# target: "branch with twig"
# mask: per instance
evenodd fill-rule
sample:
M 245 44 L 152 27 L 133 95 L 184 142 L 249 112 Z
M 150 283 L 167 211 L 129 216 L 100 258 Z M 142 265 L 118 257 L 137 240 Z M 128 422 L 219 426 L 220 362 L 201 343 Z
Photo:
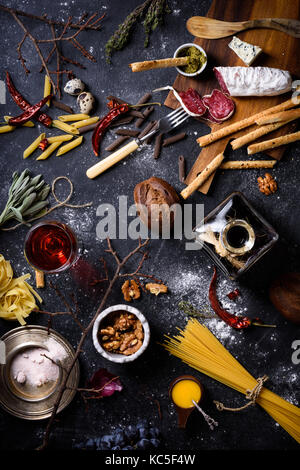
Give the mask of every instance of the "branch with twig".
M 26 60 L 22 53 L 22 48 L 26 40 L 29 39 L 33 45 L 39 57 L 41 64 L 40 72 L 44 70 L 48 76 L 53 88 L 54 92 L 61 96 L 60 85 L 60 75 L 65 74 L 72 75 L 74 71 L 65 69 L 60 66 L 64 63 L 71 64 L 81 68 L 85 68 L 81 63 L 63 55 L 59 47 L 63 42 L 68 42 L 86 58 L 92 62 L 96 62 L 95 57 L 85 49 L 83 45 L 77 40 L 80 33 L 86 30 L 99 30 L 101 26 L 101 21 L 106 14 L 99 16 L 96 12 L 89 17 L 85 12 L 81 17 L 78 22 L 73 22 L 71 15 L 65 23 L 47 18 L 47 14 L 41 16 L 33 15 L 29 13 L 4 6 L 0 4 L 0 10 L 9 13 L 23 31 L 23 37 L 17 45 L 18 58 L 26 74 L 31 73 L 26 64 Z M 51 38 L 38 38 L 33 35 L 30 30 L 20 18 L 20 16 L 29 18 L 41 22 L 50 26 Z M 56 54 L 56 70 L 50 70 L 49 65 L 51 59 L 54 53 Z M 52 48 L 46 57 L 43 52 L 42 46 L 52 44 Z M 60 33 L 56 33 L 56 28 L 63 28 Z M 56 75 L 56 84 L 53 79 L 51 75 Z M 73 29 L 75 32 L 69 32 Z
M 69 376 L 83 348 L 85 341 L 95 322 L 98 315 L 102 311 L 117 280 L 127 275 L 128 276 L 133 273 L 124 273 L 123 270 L 129 261 L 135 256 L 141 254 L 141 259 L 138 265 L 138 269 L 142 268 L 144 262 L 147 258 L 147 254 L 142 250 L 149 244 L 149 238 L 144 241 L 139 239 L 138 244 L 135 248 L 122 258 L 118 255 L 117 251 L 113 249 L 110 239 L 108 237 L 107 241 L 108 249 L 105 251 L 112 256 L 115 261 L 116 266 L 113 274 L 109 279 L 106 263 L 104 264 L 106 276 L 108 284 L 101 301 L 92 319 L 87 326 L 82 329 L 81 336 L 76 349 L 72 360 L 68 368 L 66 369 L 64 377 L 58 391 L 58 395 L 55 403 L 53 407 L 52 413 L 45 430 L 43 441 L 41 445 L 38 449 L 43 450 L 47 448 L 52 430 L 52 426 L 54 425 L 57 413 L 63 394 L 66 389 Z M 65 314 L 73 316 L 73 318 L 78 320 L 78 311 L 74 317 L 74 311 L 63 296 L 62 300 L 66 307 L 66 311 Z M 51 315 L 62 315 L 62 312 L 55 312 Z M 79 389 L 79 391 L 92 391 L 87 389 Z M 60 291 L 55 291 L 61 295 Z M 50 312 L 41 312 L 50 314 Z

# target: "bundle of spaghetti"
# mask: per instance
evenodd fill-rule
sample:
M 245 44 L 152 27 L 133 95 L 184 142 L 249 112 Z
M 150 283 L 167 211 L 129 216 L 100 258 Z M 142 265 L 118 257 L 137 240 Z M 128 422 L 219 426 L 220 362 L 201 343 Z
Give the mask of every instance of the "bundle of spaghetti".
M 184 330 L 179 329 L 180 334 L 172 338 L 167 336 L 164 346 L 171 354 L 179 358 L 184 362 L 195 369 L 224 384 L 246 395 L 248 390 L 252 390 L 257 385 L 257 381 L 229 352 L 210 331 L 209 329 L 194 319 L 190 319 L 187 324 Z M 259 395 L 256 400 L 257 403 L 300 444 L 300 408 L 288 402 L 263 386 Z

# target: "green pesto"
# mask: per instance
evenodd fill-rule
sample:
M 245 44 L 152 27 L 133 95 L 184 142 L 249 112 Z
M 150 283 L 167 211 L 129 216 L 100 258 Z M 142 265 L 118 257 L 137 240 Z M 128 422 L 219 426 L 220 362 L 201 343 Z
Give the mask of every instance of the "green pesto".
M 189 58 L 188 63 L 187 65 L 181 67 L 182 71 L 186 73 L 191 74 L 197 72 L 204 65 L 206 61 L 206 57 L 204 55 L 200 50 L 193 46 L 181 50 L 179 54 L 177 55 L 180 57 L 187 57 Z

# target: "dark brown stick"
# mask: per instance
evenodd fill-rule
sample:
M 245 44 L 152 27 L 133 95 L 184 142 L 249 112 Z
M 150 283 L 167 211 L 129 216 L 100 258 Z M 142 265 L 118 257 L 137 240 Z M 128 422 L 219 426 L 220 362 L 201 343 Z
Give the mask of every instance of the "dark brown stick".
M 180 155 L 178 159 L 179 169 L 179 180 L 182 182 L 186 181 L 185 180 L 185 174 L 186 176 L 185 167 L 185 159 L 183 155 Z
M 131 137 L 137 137 L 140 132 L 139 130 L 129 129 L 117 129 L 115 132 L 116 135 L 119 135 Z
M 74 112 L 72 108 L 65 104 L 60 101 L 58 101 L 54 99 L 52 99 L 51 104 L 58 109 L 65 111 L 66 113 L 73 114 Z
M 78 129 L 80 135 L 95 129 L 97 126 L 99 122 L 97 122 L 86 126 L 84 126 Z
M 147 133 L 151 131 L 151 130 L 154 126 L 156 123 L 156 121 L 150 121 L 152 122 L 148 123 L 146 127 L 142 130 L 138 136 L 138 138 L 140 138 L 144 137 Z
M 141 127 L 144 122 L 152 112 L 154 109 L 153 105 L 146 108 L 146 109 L 143 113 L 143 117 L 138 119 L 137 120 L 135 124 L 135 125 L 137 128 Z
M 177 142 L 185 138 L 186 137 L 186 133 L 184 132 L 177 134 L 168 138 L 164 140 L 162 146 L 165 147 Z
M 134 109 L 131 109 L 128 114 L 135 117 L 143 119 L 144 117 L 143 113 Z
M 161 152 L 162 140 L 163 134 L 162 133 L 158 135 L 157 134 L 155 141 L 154 153 L 153 154 L 154 159 L 160 158 L 159 157 Z
M 148 146 L 152 141 L 155 135 L 154 133 L 153 135 L 152 135 L 145 141 Z M 158 121 L 157 120 L 153 121 L 154 125 L 153 123 L 152 129 L 155 127 Z
M 129 136 L 120 135 L 112 144 L 105 148 L 106 151 L 113 151 L 119 147 L 124 141 L 128 140 Z

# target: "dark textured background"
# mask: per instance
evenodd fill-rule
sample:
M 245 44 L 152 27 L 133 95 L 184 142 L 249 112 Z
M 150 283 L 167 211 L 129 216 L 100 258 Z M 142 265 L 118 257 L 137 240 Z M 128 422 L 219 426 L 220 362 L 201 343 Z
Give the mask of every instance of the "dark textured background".
M 90 335 L 80 358 L 82 384 L 97 368 L 104 367 L 120 376 L 124 389 L 110 398 L 90 403 L 87 412 L 79 395 L 59 417 L 52 442 L 55 447 L 70 449 L 74 443 L 109 432 L 116 427 L 134 423 L 140 418 L 147 418 L 161 426 L 165 447 L 170 450 L 233 449 L 297 449 L 297 443 L 259 407 L 236 414 L 225 413 L 219 416 L 211 400 L 217 399 L 238 407 L 243 401 L 243 397 L 224 386 L 194 371 L 166 353 L 158 343 L 165 333 L 175 333 L 176 326 L 184 326 L 187 318 L 178 308 L 178 302 L 183 298 L 191 301 L 200 308 L 207 305 L 207 293 L 213 265 L 202 252 L 187 252 L 179 241 L 156 241 L 151 242 L 151 257 L 143 269 L 160 277 L 169 285 L 170 293 L 161 298 L 144 294 L 135 304 L 148 318 L 151 328 L 152 338 L 150 347 L 140 360 L 130 365 L 118 366 L 104 360 L 96 353 Z M 285 321 L 268 301 L 268 287 L 272 278 L 284 270 L 299 270 L 299 193 L 300 143 L 288 147 L 282 162 L 273 170 L 279 188 L 276 194 L 266 197 L 258 191 L 256 180 L 263 170 L 227 172 L 216 177 L 208 196 L 194 194 L 188 202 L 204 203 L 206 214 L 235 189 L 241 191 L 280 233 L 280 241 L 275 249 L 238 282 L 231 282 L 220 274 L 219 295 L 225 301 L 227 292 L 238 286 L 243 295 L 231 308 L 238 312 L 260 317 L 267 323 L 277 323 L 277 330 L 256 328 L 239 333 L 214 320 L 206 322 L 214 333 L 255 377 L 267 374 L 270 378 L 268 386 L 277 393 L 295 404 L 299 404 L 299 367 L 291 362 L 291 343 L 300 337 L 299 328 Z M 1 170 L 0 203 L 4 207 L 13 171 L 28 167 L 33 174 L 42 173 L 49 183 L 59 175 L 69 175 L 75 186 L 73 204 L 93 201 L 93 207 L 86 209 L 60 209 L 54 213 L 55 218 L 68 223 L 76 232 L 84 245 L 84 258 L 91 264 L 99 267 L 98 258 L 104 255 L 105 242 L 96 238 L 96 208 L 101 203 L 118 204 L 118 195 L 127 195 L 129 204 L 133 203 L 133 189 L 137 183 L 153 175 L 164 178 L 179 191 L 184 187 L 178 180 L 177 157 L 184 153 L 189 169 L 200 151 L 195 137 L 208 132 L 207 126 L 191 120 L 184 126 L 189 136 L 186 140 L 164 150 L 158 162 L 152 159 L 152 148 L 147 148 L 132 156 L 94 181 L 87 180 L 85 170 L 97 161 L 91 150 L 90 134 L 86 134 L 84 144 L 71 153 L 59 158 L 54 156 L 43 162 L 36 162 L 34 156 L 23 162 L 22 152 L 42 129 L 21 129 L 1 137 Z M 211 1 L 190 1 L 169 0 L 173 11 L 153 35 L 148 49 L 143 48 L 143 29 L 139 25 L 125 50 L 114 55 L 111 67 L 104 60 L 104 45 L 123 18 L 138 4 L 138 0 L 87 1 L 20 1 L 3 2 L 10 6 L 40 14 L 47 12 L 50 17 L 66 19 L 68 15 L 81 16 L 82 11 L 106 13 L 102 31 L 83 33 L 80 37 L 82 42 L 97 58 L 97 64 L 91 63 L 69 47 L 64 45 L 66 54 L 85 63 L 86 70 L 73 69 L 98 99 L 96 114 L 106 113 L 106 96 L 113 93 L 134 103 L 146 91 L 172 83 L 176 75 L 176 70 L 168 69 L 132 75 L 127 64 L 137 60 L 172 56 L 178 45 L 193 40 L 185 28 L 185 21 L 192 15 L 205 15 Z M 0 44 L 1 70 L 0 78 L 4 79 L 4 70 L 9 70 L 17 87 L 34 103 L 39 100 L 43 89 L 44 75 L 39 74 L 39 60 L 30 43 L 25 43 L 24 50 L 31 73 L 26 77 L 17 58 L 16 46 L 22 35 L 20 28 L 7 13 L 0 12 L 0 19 L 3 32 Z M 176 428 L 176 415 L 168 397 L 168 387 L 171 380 L 182 373 L 194 373 L 204 384 L 206 391 L 205 409 L 219 421 L 219 428 L 212 433 L 195 411 L 185 432 Z M 40 441 L 46 423 L 21 421 L 0 410 L 0 448 L 5 449 L 33 449 Z M 0 252 L 11 261 L 16 275 L 30 271 L 23 255 L 23 243 L 27 230 L 24 226 L 13 233 L 1 233 Z M 68 272 L 53 278 L 67 295 L 75 291 L 84 322 L 93 317 L 101 292 L 90 293 L 76 285 Z M 71 320 L 67 317 L 55 319 L 53 326 L 75 346 L 80 335 Z M 63 307 L 48 285 L 42 292 L 45 309 L 53 311 Z M 1 115 L 21 113 L 8 95 L 7 104 L 1 106 Z M 123 254 L 134 246 L 133 242 L 115 241 L 114 246 Z M 123 302 L 119 285 L 109 298 L 108 305 Z M 34 34 L 43 34 L 47 27 L 25 20 Z M 47 325 L 46 317 L 31 314 L 30 324 Z M 0 321 L 0 335 L 18 325 Z M 162 422 L 158 420 L 157 409 L 151 398 L 159 400 L 162 412 Z M 63 101 L 75 107 L 75 98 L 64 94 Z M 247 155 L 243 149 L 228 157 L 242 159 Z M 111 131 L 106 137 L 102 148 L 114 139 Z M 50 113 L 53 117 L 63 113 L 51 108 Z

